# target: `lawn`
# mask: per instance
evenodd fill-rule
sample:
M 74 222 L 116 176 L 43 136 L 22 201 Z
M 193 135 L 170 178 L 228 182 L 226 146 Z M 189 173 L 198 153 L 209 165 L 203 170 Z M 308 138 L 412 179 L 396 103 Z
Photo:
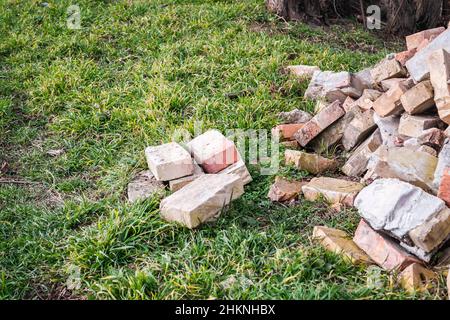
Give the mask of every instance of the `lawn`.
M 276 124 L 276 113 L 297 108 L 312 110 L 314 103 L 302 99 L 307 83 L 301 83 L 280 71 L 282 67 L 291 64 L 311 64 L 323 69 L 357 71 L 374 63 L 397 47 L 350 25 L 323 29 L 280 21 L 266 12 L 263 0 L 228 0 L 76 1 L 81 10 L 81 29 L 71 30 L 66 24 L 69 1 L 51 1 L 46 6 L 40 1 L 0 0 L 0 298 L 8 299 L 366 299 L 442 298 L 446 289 L 431 294 L 411 296 L 395 285 L 387 274 L 377 275 L 375 270 L 356 267 L 310 242 L 313 225 L 335 226 L 353 233 L 359 219 L 352 210 L 336 213 L 321 204 L 302 201 L 295 206 L 273 205 L 266 197 L 274 176 L 260 175 L 260 165 L 249 165 L 254 181 L 246 189 L 245 195 L 231 205 L 218 221 L 192 231 L 163 221 L 158 214 L 159 199 L 155 198 L 131 205 L 126 200 L 126 186 L 135 173 L 146 168 L 144 147 L 169 141 L 176 130 L 186 129 L 193 134 L 195 123 L 200 121 L 203 129 L 269 129 Z M 281 174 L 288 176 L 305 174 L 283 167 Z M 231 100 L 229 94 L 245 90 L 250 93 Z M 60 156 L 49 155 L 48 150 L 65 150 Z

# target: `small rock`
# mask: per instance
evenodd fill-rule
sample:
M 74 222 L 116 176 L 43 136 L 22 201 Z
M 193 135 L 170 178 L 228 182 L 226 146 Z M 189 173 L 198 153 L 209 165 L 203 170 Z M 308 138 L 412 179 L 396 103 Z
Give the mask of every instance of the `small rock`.
M 148 198 L 155 194 L 160 195 L 164 194 L 165 187 L 163 183 L 156 180 L 152 173 L 148 170 L 138 173 L 128 185 L 128 198 L 129 202 L 133 203 L 137 201 L 143 200 Z
M 278 176 L 275 178 L 275 182 L 270 189 L 268 195 L 271 201 L 276 202 L 285 202 L 297 199 L 301 193 L 301 189 L 305 182 L 297 181 L 290 181 Z
M 439 126 L 441 122 L 439 117 L 433 116 L 412 116 L 406 113 L 404 113 L 400 119 L 398 131 L 401 135 L 404 135 L 410 137 L 417 138 L 423 134 L 426 129 L 435 128 Z
M 401 103 L 401 98 L 407 89 L 403 84 L 399 83 L 400 84 L 395 84 L 386 92 L 382 95 L 374 102 L 373 107 L 375 111 L 380 117 L 384 117 L 401 114 L 404 110 Z
M 324 177 L 314 178 L 307 184 L 302 187 L 302 190 L 305 198 L 310 201 L 315 201 L 323 196 L 323 199 L 330 204 L 335 204 L 340 203 L 350 207 L 353 206 L 354 199 L 364 186 L 362 184 L 355 182 L 339 179 Z
M 416 85 L 404 93 L 400 100 L 401 100 L 402 105 L 406 112 L 412 115 L 423 113 L 429 109 L 434 106 L 434 90 L 430 80 L 425 81 L 421 82 Z
M 209 130 L 190 141 L 187 146 L 195 160 L 203 169 L 207 173 L 216 173 L 226 168 L 239 160 L 238 152 L 233 141 L 229 140 L 218 131 L 216 130 Z
M 406 72 L 402 66 L 397 60 L 393 59 L 384 59 L 374 67 L 371 71 L 371 75 L 375 82 L 379 83 L 384 80 L 392 78 L 397 78 L 405 76 Z
M 343 256 L 347 259 L 354 264 L 372 264 L 373 262 L 368 255 L 357 246 L 345 232 L 340 230 L 323 226 L 315 226 L 313 230 L 313 240 L 319 241 L 323 247 L 327 250 L 332 252 Z
M 432 288 L 433 282 L 437 281 L 437 275 L 432 271 L 427 269 L 421 265 L 417 263 L 413 263 L 403 270 L 398 276 L 399 282 L 404 289 L 411 293 L 418 292 L 422 292 Z
M 312 78 L 313 74 L 317 71 L 321 71 L 319 67 L 315 66 L 301 65 L 292 65 L 294 66 L 290 66 L 286 67 L 286 70 L 291 74 L 303 80 L 308 80 Z
M 153 146 L 145 148 L 145 153 L 148 165 L 151 172 L 158 181 L 167 181 L 172 180 L 193 174 L 194 169 L 194 165 L 191 157 L 187 151 L 177 143 L 173 142 L 157 146 Z
M 292 140 L 295 133 L 296 133 L 305 125 L 303 124 L 280 124 L 282 125 L 278 125 L 272 129 L 272 135 L 277 135 L 279 136 L 281 140 Z
M 221 213 L 222 209 L 232 201 L 240 197 L 244 193 L 242 180 L 238 175 L 232 174 L 205 174 L 195 180 L 181 189 L 161 201 L 160 206 L 161 217 L 170 222 L 177 222 L 191 229 L 196 227 L 205 222 L 213 220 Z
M 441 27 L 437 28 L 426 30 L 407 36 L 406 37 L 406 41 L 408 50 L 412 50 L 419 47 L 424 40 L 430 40 L 431 38 L 435 38 L 445 31 L 446 30 L 444 27 Z
M 312 140 L 328 127 L 344 115 L 345 111 L 341 107 L 340 101 L 336 101 L 331 104 L 322 110 L 302 127 L 293 137 L 298 141 L 300 145 L 304 147 Z
M 294 109 L 294 110 L 287 112 L 279 112 L 278 117 L 282 123 L 287 124 L 302 124 L 307 122 L 311 120 L 312 119 L 312 115 L 307 112 L 298 109 Z
M 46 152 L 47 154 L 48 155 L 52 157 L 57 157 L 65 153 L 65 150 L 63 149 L 51 149 Z
M 297 168 L 301 170 L 305 170 L 313 174 L 319 174 L 327 171 L 336 169 L 338 164 L 336 160 L 331 160 L 320 156 L 316 154 L 312 154 L 300 151 L 292 150 L 285 150 L 285 161 L 287 165 L 293 165 Z
M 385 236 L 378 233 L 374 230 L 363 220 L 361 220 L 355 233 L 353 240 L 357 246 L 363 250 L 372 260 L 384 269 L 390 271 L 396 270 L 400 271 L 413 263 L 420 263 L 417 259 L 408 253 L 396 243 Z

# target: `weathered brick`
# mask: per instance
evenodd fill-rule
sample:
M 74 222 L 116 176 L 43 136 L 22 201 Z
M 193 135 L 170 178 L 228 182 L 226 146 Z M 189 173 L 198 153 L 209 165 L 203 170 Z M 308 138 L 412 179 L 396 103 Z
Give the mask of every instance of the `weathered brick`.
M 192 174 L 194 169 L 194 165 L 191 157 L 187 151 L 177 143 L 173 142 L 157 146 L 151 146 L 146 148 L 145 153 L 148 165 L 151 172 L 158 181 L 168 181 Z
M 400 122 L 398 130 L 399 134 L 401 134 L 410 137 L 417 138 L 423 134 L 425 130 L 433 128 L 438 127 L 441 122 L 438 116 L 412 116 L 406 113 L 400 118 Z
M 321 99 L 331 102 L 338 100 L 342 103 L 349 95 L 353 94 L 353 90 L 346 90 L 347 89 L 352 89 L 352 75 L 348 72 L 340 72 L 323 71 L 319 72 L 315 72 L 307 89 L 305 93 L 305 98 L 312 99 L 312 100 Z
M 203 172 L 202 168 L 197 164 L 194 164 L 194 169 L 193 174 L 188 176 L 176 179 L 169 181 L 169 187 L 172 192 L 173 192 L 177 191 L 190 183 L 205 173 Z
M 313 240 L 320 242 L 323 247 L 327 250 L 337 254 L 342 255 L 346 259 L 355 264 L 372 264 L 374 263 L 366 253 L 357 246 L 347 234 L 343 231 L 336 229 L 323 226 L 315 226 L 313 230 Z
M 161 215 L 165 220 L 170 221 L 177 222 L 191 229 L 196 227 L 203 223 L 214 219 L 219 215 L 223 208 L 233 200 L 238 198 L 244 193 L 242 180 L 238 175 L 232 174 L 205 174 L 195 180 L 181 189 L 161 201 L 160 206 Z
M 375 82 L 380 83 L 381 81 L 393 78 L 403 77 L 406 73 L 404 68 L 402 66 L 397 60 L 393 59 L 384 59 L 374 67 L 371 71 L 371 75 Z
M 374 103 L 373 107 L 375 111 L 379 116 L 384 117 L 400 114 L 405 111 L 404 110 L 401 104 L 401 96 L 408 90 L 402 83 L 398 83 L 393 85 L 389 90 L 378 98 Z
M 287 72 L 303 80 L 311 79 L 315 71 L 320 71 L 320 68 L 316 66 L 300 65 L 293 65 L 291 66 L 287 66 L 286 69 Z
M 446 208 L 428 218 L 425 222 L 419 225 L 408 233 L 409 236 L 415 245 L 426 252 L 431 252 L 436 249 L 445 241 L 450 237 L 450 209 Z
M 244 160 L 240 159 L 235 163 L 229 166 L 223 170 L 218 173 L 219 174 L 234 174 L 238 175 L 241 179 L 244 185 L 248 184 L 249 183 L 253 180 L 250 174 L 244 161 Z
M 302 192 L 301 188 L 305 183 L 301 181 L 290 181 L 281 177 L 277 176 L 269 191 L 268 196 L 269 199 L 274 202 L 284 202 L 297 199 Z
M 190 141 L 187 146 L 195 160 L 203 169 L 207 173 L 216 173 L 237 162 L 239 158 L 237 150 L 233 142 L 228 139 L 216 130 L 209 130 Z
M 443 27 L 437 27 L 439 28 L 435 28 L 422 31 L 419 32 L 408 36 L 406 36 L 406 41 L 408 50 L 411 50 L 415 48 L 418 48 L 421 43 L 425 40 L 430 40 L 431 38 L 435 38 L 445 31 L 446 29 Z
M 450 53 L 446 50 L 441 49 L 434 52 L 430 54 L 428 60 L 430 75 L 430 79 L 432 84 L 434 88 L 434 97 L 436 105 L 438 109 L 439 115 L 442 120 L 448 124 L 450 124 Z
M 376 129 L 376 125 L 373 118 L 374 111 L 370 109 L 360 113 L 356 113 L 352 121 L 348 125 L 344 132 L 342 140 L 342 144 L 345 150 L 349 151 L 360 143 L 372 133 Z
M 292 150 L 285 150 L 285 163 L 288 165 L 293 165 L 301 170 L 305 170 L 313 174 L 318 174 L 329 170 L 333 170 L 337 168 L 337 161 L 328 159 L 320 156 L 316 154 L 312 154 L 300 151 Z
M 312 140 L 316 137 L 324 130 L 344 115 L 345 111 L 341 108 L 341 104 L 339 101 L 335 101 L 322 110 L 302 127 L 294 136 L 301 146 L 305 146 Z
M 410 293 L 427 291 L 427 290 L 432 288 L 433 284 L 438 280 L 437 274 L 417 263 L 413 263 L 406 268 L 399 274 L 398 279 L 401 286 Z
M 445 201 L 447 205 L 449 208 L 450 206 L 450 167 L 447 167 L 444 171 L 439 188 L 438 197 Z
M 406 62 L 410 59 L 416 54 L 417 50 L 417 48 L 413 48 L 413 49 L 400 52 L 395 55 L 395 59 L 403 66 L 405 66 Z
M 282 124 L 300 124 L 305 123 L 312 119 L 312 115 L 305 111 L 299 110 L 300 109 L 295 109 L 288 112 L 281 112 L 277 115 Z
M 359 183 L 346 180 L 324 177 L 320 177 L 318 178 L 314 178 L 307 184 L 302 187 L 302 190 L 305 198 L 310 201 L 314 201 L 322 197 L 330 204 L 335 204 L 339 203 L 351 207 L 358 192 L 362 190 L 364 186 Z
M 396 270 L 400 271 L 413 263 L 421 263 L 416 258 L 409 254 L 395 242 L 387 237 L 378 233 L 374 230 L 363 220 L 361 220 L 355 233 L 353 240 L 357 246 L 367 253 L 367 254 L 373 261 L 386 270 L 391 271 Z
M 402 95 L 401 100 L 402 105 L 406 112 L 412 115 L 423 113 L 429 109 L 434 106 L 434 90 L 432 85 L 430 81 L 427 80 L 419 83 L 407 91 Z
M 278 125 L 272 129 L 272 135 L 279 135 L 281 141 L 282 140 L 292 140 L 294 136 L 294 134 L 304 126 L 304 124 L 280 124 L 282 125 Z

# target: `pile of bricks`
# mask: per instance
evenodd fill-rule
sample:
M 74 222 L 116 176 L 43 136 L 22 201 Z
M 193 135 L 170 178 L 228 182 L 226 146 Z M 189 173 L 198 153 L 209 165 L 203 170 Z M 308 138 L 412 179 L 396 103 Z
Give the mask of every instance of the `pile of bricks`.
M 128 186 L 128 197 L 131 202 L 146 198 L 157 193 L 164 197 L 166 187 L 170 189 L 173 193 L 160 202 L 160 213 L 165 220 L 179 223 L 189 228 L 194 228 L 205 222 L 216 219 L 230 202 L 238 198 L 243 194 L 245 185 L 252 181 L 250 174 L 234 143 L 216 130 L 210 130 L 192 140 L 184 147 L 177 143 L 173 142 L 157 146 L 146 147 L 145 153 L 149 169 L 139 174 Z
M 399 282 L 410 291 L 428 289 L 437 278 L 435 265 L 442 265 L 445 258 L 448 271 L 450 256 L 449 244 L 450 236 L 450 119 L 450 29 L 436 28 L 411 35 L 406 38 L 407 51 L 390 55 L 373 67 L 357 73 L 322 71 L 310 66 L 288 66 L 289 72 L 301 78 L 311 80 L 304 97 L 318 101 L 314 117 L 298 110 L 280 114 L 281 124 L 273 129 L 273 134 L 278 134 L 287 148 L 285 152 L 285 163 L 313 174 L 334 173 L 333 177 L 316 177 L 309 181 L 290 181 L 278 176 L 268 195 L 272 201 L 294 201 L 302 196 L 308 200 L 323 199 L 339 211 L 344 206 L 356 208 L 362 218 L 352 240 L 345 232 L 323 226 L 315 226 L 312 237 L 328 249 L 341 254 L 355 263 L 374 264 L 399 276 Z M 337 159 L 323 156 L 332 150 L 340 150 L 339 156 L 344 160 L 341 166 Z M 336 179 L 336 173 L 340 170 L 345 176 Z

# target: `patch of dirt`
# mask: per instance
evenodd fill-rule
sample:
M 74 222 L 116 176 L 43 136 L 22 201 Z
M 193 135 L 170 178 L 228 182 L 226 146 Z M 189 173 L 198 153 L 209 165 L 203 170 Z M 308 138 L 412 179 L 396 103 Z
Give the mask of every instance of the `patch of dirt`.
M 64 285 L 60 283 L 50 284 L 43 284 L 36 283 L 32 284 L 33 290 L 24 298 L 27 299 L 50 300 L 87 300 L 87 298 L 81 295 L 77 295 L 70 290 Z

